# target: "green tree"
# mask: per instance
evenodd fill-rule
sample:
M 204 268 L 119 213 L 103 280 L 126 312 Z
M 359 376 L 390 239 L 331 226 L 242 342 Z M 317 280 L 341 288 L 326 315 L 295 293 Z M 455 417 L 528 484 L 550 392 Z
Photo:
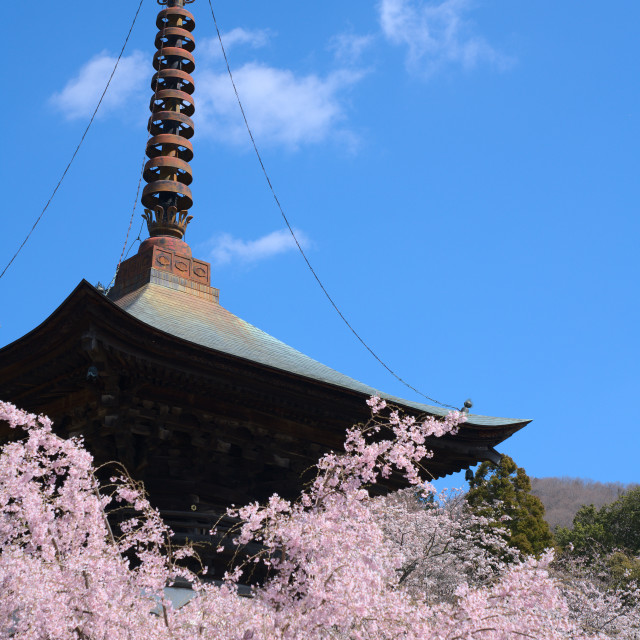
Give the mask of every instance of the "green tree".
M 561 552 L 558 561 L 560 565 L 588 567 L 598 583 L 608 590 L 627 589 L 640 583 L 640 486 L 628 491 L 613 502 L 598 509 L 593 504 L 582 506 L 575 516 L 572 528 L 558 528 L 555 533 L 558 546 Z
M 601 553 L 610 553 L 619 550 L 631 556 L 638 556 L 640 552 L 640 486 L 626 492 L 615 501 L 598 509 L 593 505 L 584 505 L 575 515 L 572 528 L 558 528 L 557 535 L 558 544 L 564 549 L 571 549 L 580 554 L 590 556 Z
M 466 497 L 469 504 L 476 513 L 492 518 L 509 532 L 509 545 L 528 555 L 538 555 L 554 544 L 553 537 L 544 516 L 544 507 L 539 498 L 531 494 L 531 482 L 524 469 L 518 467 L 510 457 L 503 455 L 499 464 L 483 462 L 469 481 L 470 487 Z
M 609 538 L 615 547 L 624 549 L 636 556 L 640 554 L 640 486 L 626 492 L 617 500 L 612 503 L 601 508 L 607 528 Z

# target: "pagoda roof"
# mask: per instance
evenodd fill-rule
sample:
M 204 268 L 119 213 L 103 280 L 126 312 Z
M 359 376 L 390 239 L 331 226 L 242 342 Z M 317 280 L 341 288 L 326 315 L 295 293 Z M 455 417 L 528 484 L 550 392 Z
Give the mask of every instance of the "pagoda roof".
M 148 283 L 137 290 L 125 295 L 114 303 L 132 316 L 156 329 L 200 346 L 320 382 L 357 392 L 368 396 L 377 395 L 397 405 L 435 416 L 447 416 L 448 409 L 407 400 L 384 393 L 337 371 L 313 359 L 247 322 L 227 310 L 218 303 L 175 290 L 163 284 Z M 512 426 L 512 432 L 528 424 L 531 420 L 468 414 L 468 423 L 481 426 Z
M 367 419 L 369 413 L 364 400 L 377 394 L 405 412 L 444 416 L 446 409 L 399 398 L 370 387 L 307 356 L 247 322 L 220 306 L 212 287 L 188 288 L 180 278 L 152 269 L 148 281 L 127 292 L 116 293 L 114 301 L 83 280 L 68 297 L 41 325 L 0 350 L 0 397 L 36 413 L 45 413 L 56 420 L 69 413 L 70 394 L 83 393 L 86 370 L 94 357 L 95 344 L 102 344 L 115 359 L 116 370 L 147 372 L 161 394 L 173 392 L 194 393 L 187 402 L 197 403 L 199 410 L 213 412 L 223 402 L 229 411 L 270 412 L 278 418 L 267 427 L 317 445 L 324 451 L 342 446 L 345 427 Z M 429 447 L 439 454 L 429 462 L 433 477 L 441 477 L 486 460 L 498 461 L 501 455 L 493 448 L 527 425 L 531 420 L 469 414 L 457 435 L 429 439 Z M 318 457 L 308 453 L 311 463 Z

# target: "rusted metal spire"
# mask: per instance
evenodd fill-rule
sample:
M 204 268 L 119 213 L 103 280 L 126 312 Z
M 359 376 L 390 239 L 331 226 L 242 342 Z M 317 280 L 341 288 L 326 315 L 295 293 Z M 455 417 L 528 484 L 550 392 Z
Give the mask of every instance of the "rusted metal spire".
M 146 149 L 147 161 L 143 173 L 146 183 L 141 199 L 150 236 L 140 244 L 137 254 L 120 264 L 113 288 L 109 292 L 109 298 L 115 300 L 148 284 L 164 286 L 214 302 L 218 301 L 219 290 L 210 286 L 210 264 L 193 257 L 191 249 L 183 238 L 188 224 L 193 217 L 188 214 L 193 202 L 189 186 L 192 180 L 190 162 L 193 156 L 193 150 L 190 140 L 194 132 L 192 117 L 195 109 L 193 100 L 194 82 L 190 74 L 195 66 L 193 55 L 195 44 L 192 32 L 195 25 L 194 16 L 183 7 L 195 0 L 158 0 L 158 4 L 165 5 L 158 14 L 156 23 L 159 30 L 155 39 L 157 51 L 152 59 L 156 72 L 151 81 L 153 93 L 150 106 L 151 114 L 148 127 L 150 134 Z
M 195 67 L 193 53 L 195 43 L 192 32 L 196 24 L 193 15 L 184 8 L 185 3 L 190 3 L 195 0 L 158 0 L 159 4 L 167 6 L 158 13 L 156 24 L 159 30 L 155 40 L 156 52 L 153 59 L 153 67 L 157 70 L 150 85 L 154 93 L 150 105 L 151 115 L 148 126 L 151 137 L 147 143 L 146 152 L 149 159 L 144 168 L 143 177 L 148 184 L 144 188 L 141 201 L 145 208 L 145 217 L 151 238 L 167 236 L 181 240 L 192 217 L 188 212 L 193 203 L 191 191 L 192 173 L 189 163 L 193 156 L 193 148 L 190 139 L 194 132 L 194 124 L 191 118 L 195 109 L 192 96 L 195 87 L 191 73 Z

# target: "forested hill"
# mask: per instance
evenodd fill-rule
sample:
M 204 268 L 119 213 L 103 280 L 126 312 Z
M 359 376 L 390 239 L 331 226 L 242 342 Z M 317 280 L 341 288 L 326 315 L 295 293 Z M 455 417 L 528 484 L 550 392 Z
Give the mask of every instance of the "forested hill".
M 552 477 L 545 478 L 531 478 L 532 493 L 540 498 L 545 508 L 545 518 L 553 530 L 555 526 L 571 527 L 574 516 L 581 506 L 593 504 L 598 508 L 619 498 L 622 493 L 637 485 L 633 484 L 625 485 L 621 483 L 604 483 L 581 479 L 564 477 L 560 478 Z

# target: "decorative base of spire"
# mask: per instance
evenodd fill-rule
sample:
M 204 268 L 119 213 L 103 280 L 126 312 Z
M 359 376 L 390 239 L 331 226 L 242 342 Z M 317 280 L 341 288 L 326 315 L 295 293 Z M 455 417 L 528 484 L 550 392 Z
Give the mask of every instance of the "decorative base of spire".
M 181 239 L 184 237 L 188 223 L 192 220 L 193 216 L 189 215 L 187 210 L 178 211 L 177 207 L 171 206 L 166 208 L 160 205 L 156 205 L 152 209 L 146 209 L 142 217 L 147 221 L 147 225 L 150 236 L 154 237 L 159 236 L 170 236 Z
M 183 257 L 190 258 L 192 257 L 192 252 L 190 247 L 184 240 L 170 236 L 158 236 L 154 237 L 150 237 L 143 241 L 140 246 L 137 253 L 139 254 L 143 253 L 153 247 L 178 254 Z
M 210 263 L 192 258 L 190 247 L 182 240 L 168 236 L 147 238 L 141 245 L 137 254 L 121 264 L 113 287 L 109 293 L 109 298 L 116 300 L 148 283 L 153 282 L 217 302 L 219 297 L 219 290 L 210 286 Z

